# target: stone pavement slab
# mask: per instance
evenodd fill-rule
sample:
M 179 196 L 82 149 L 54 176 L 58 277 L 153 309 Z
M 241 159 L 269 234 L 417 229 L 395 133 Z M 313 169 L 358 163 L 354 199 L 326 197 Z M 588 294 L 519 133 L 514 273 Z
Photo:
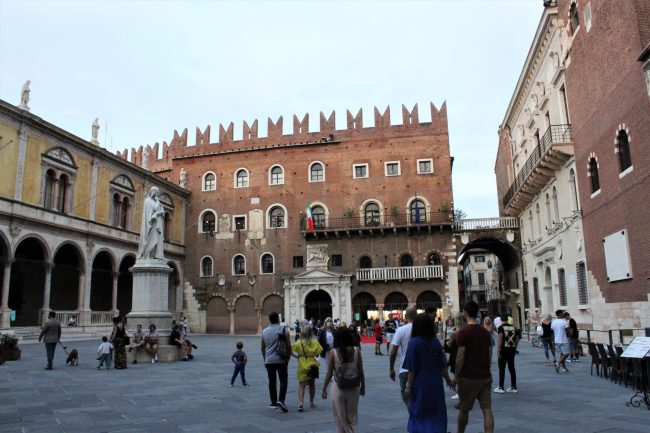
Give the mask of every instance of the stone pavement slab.
M 45 349 L 41 344 L 22 344 L 22 360 L 0 365 L 0 433 L 26 432 L 69 433 L 259 433 L 275 432 L 302 433 L 334 433 L 330 403 L 319 398 L 325 368 L 317 384 L 316 409 L 297 412 L 297 386 L 294 360 L 290 365 L 287 401 L 290 410 L 287 414 L 267 408 L 269 402 L 266 373 L 260 353 L 259 337 L 196 335 L 192 339 L 199 347 L 192 362 L 129 365 L 127 370 L 96 370 L 96 350 L 100 340 L 66 342 L 80 351 L 80 367 L 65 366 L 65 353 L 58 347 L 53 371 L 45 371 Z M 543 351 L 522 342 L 516 359 L 519 394 L 492 394 L 496 432 L 537 433 L 568 431 L 575 433 L 644 433 L 650 431 L 650 412 L 644 408 L 629 408 L 624 405 L 634 392 L 597 376 L 590 376 L 590 360 L 584 357 L 581 363 L 570 364 L 571 373 L 558 375 L 553 368 L 544 364 Z M 405 432 L 408 416 L 399 394 L 399 384 L 388 379 L 388 356 L 373 356 L 372 344 L 363 346 L 367 394 L 359 403 L 359 433 Z M 240 339 L 249 358 L 245 374 L 251 387 L 243 388 L 238 378 L 235 388 L 228 387 L 233 368 L 230 357 Z M 467 433 L 482 433 L 482 415 L 477 404 L 471 414 Z M 456 432 L 457 411 L 453 408 L 452 391 L 445 390 L 450 432 Z M 499 376 L 493 364 L 494 387 Z M 510 378 L 506 372 L 506 388 Z

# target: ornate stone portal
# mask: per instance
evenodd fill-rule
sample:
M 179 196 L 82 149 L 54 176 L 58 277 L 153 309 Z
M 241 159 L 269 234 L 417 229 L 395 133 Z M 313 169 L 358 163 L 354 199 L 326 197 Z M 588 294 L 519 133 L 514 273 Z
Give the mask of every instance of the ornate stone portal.
M 323 291 L 331 300 L 331 317 L 349 323 L 352 319 L 351 296 L 351 275 L 338 274 L 327 270 L 329 259 L 327 252 L 327 245 L 307 245 L 307 262 L 306 271 L 300 274 L 284 278 L 285 323 L 292 323 L 297 319 L 306 318 L 307 298 L 316 291 Z

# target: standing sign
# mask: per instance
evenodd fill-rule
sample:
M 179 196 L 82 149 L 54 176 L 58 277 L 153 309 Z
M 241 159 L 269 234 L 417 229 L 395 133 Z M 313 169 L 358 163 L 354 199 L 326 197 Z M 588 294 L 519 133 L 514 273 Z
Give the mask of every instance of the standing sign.
M 630 358 L 644 358 L 650 351 L 650 337 L 635 337 L 633 340 L 621 355 L 621 357 Z

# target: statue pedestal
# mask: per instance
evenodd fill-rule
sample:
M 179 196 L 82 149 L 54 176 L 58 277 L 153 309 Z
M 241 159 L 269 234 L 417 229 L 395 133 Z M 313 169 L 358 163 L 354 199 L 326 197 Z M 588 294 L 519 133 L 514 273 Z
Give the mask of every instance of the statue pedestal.
M 135 265 L 129 269 L 133 276 L 132 310 L 127 316 L 130 330 L 140 323 L 145 331 L 149 328 L 150 324 L 154 324 L 161 336 L 169 336 L 171 331 L 172 313 L 168 311 L 168 290 L 169 276 L 173 270 L 168 266 L 165 260 L 157 259 L 137 259 Z

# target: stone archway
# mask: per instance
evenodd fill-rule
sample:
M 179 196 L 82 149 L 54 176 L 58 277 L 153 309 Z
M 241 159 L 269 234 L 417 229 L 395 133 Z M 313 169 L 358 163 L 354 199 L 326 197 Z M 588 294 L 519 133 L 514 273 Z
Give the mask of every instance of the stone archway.
M 305 302 L 305 319 L 309 320 L 313 318 L 315 323 L 318 319 L 322 322 L 328 317 L 332 317 L 332 297 L 324 290 L 313 290 L 306 295 Z
M 367 292 L 360 292 L 353 297 L 352 304 L 353 317 L 355 320 L 359 320 L 363 321 L 368 319 L 368 311 L 377 311 L 376 300 L 374 296 Z M 358 319 L 356 318 L 358 313 Z
M 225 299 L 220 297 L 212 297 L 208 302 L 206 310 L 206 332 L 212 334 L 228 334 L 230 331 L 230 323 L 228 305 Z
M 252 297 L 245 295 L 237 298 L 235 305 L 235 333 L 257 333 L 258 323 L 255 307 L 255 303 Z
M 280 295 L 273 294 L 266 297 L 263 302 L 262 309 L 262 316 L 268 316 L 272 312 L 276 312 L 284 318 L 284 301 Z
M 57 311 L 73 311 L 78 309 L 79 305 L 79 293 L 80 275 L 83 271 L 82 266 L 83 260 L 81 255 L 77 248 L 70 244 L 65 244 L 58 249 L 55 254 L 53 260 L 54 266 L 52 270 L 51 281 L 50 300 L 49 305 L 50 309 Z
M 100 251 L 93 260 L 91 277 L 90 308 L 93 311 L 101 311 L 106 312 L 112 310 L 113 306 L 112 302 L 113 278 L 113 259 L 107 251 Z
M 119 310 L 119 314 L 125 316 L 132 310 L 133 291 L 133 278 L 132 274 L 129 270 L 129 268 L 133 267 L 136 261 L 134 256 L 129 254 L 123 258 L 120 264 L 118 274 L 118 284 L 116 308 Z
M 174 262 L 170 261 L 166 264 L 173 270 L 169 275 L 168 290 L 168 311 L 172 312 L 176 312 L 178 310 L 177 299 L 177 293 L 180 282 L 180 278 L 178 270 Z
M 46 251 L 44 245 L 38 240 L 34 238 L 28 238 L 20 242 L 14 255 L 14 261 L 11 268 L 10 283 L 8 305 L 10 309 L 16 311 L 16 319 L 11 325 L 16 326 L 35 326 L 41 323 L 41 310 L 44 306 L 44 298 L 45 282 L 50 282 L 46 277 L 46 273 L 51 272 L 49 266 L 46 262 Z

